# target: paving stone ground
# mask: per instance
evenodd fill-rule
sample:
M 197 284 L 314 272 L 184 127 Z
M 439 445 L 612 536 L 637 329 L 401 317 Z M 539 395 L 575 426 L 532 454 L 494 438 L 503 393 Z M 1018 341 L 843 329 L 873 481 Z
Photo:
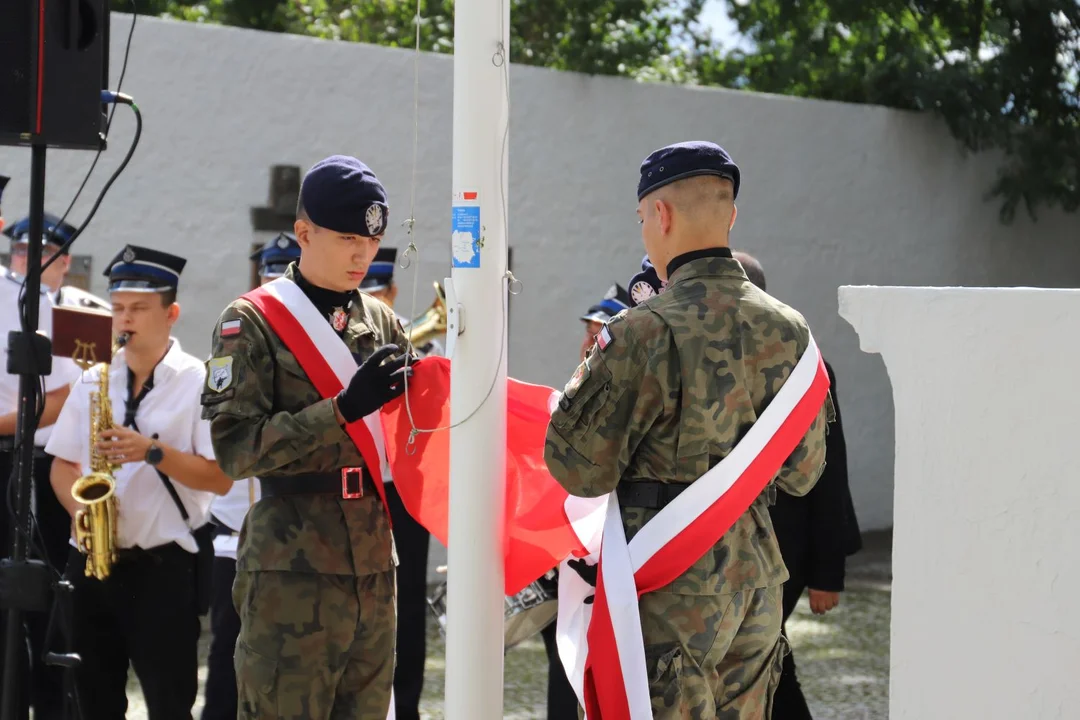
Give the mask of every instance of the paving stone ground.
M 841 599 L 841 605 L 823 617 L 813 616 L 804 597 L 787 624 L 801 683 L 816 720 L 885 720 L 888 715 L 889 631 L 891 576 L 887 535 L 868 535 L 865 550 L 849 560 L 847 589 Z M 516 647 L 507 654 L 505 668 L 504 718 L 511 720 L 545 720 L 547 662 L 542 641 L 537 637 Z M 432 720 L 442 720 L 445 666 L 443 642 L 432 620 L 428 621 L 429 647 L 421 715 Z M 138 683 L 132 672 L 129 684 L 129 720 L 148 720 Z M 193 714 L 197 720 L 202 710 L 206 664 L 200 666 L 199 697 Z M 200 642 L 200 655 L 204 664 L 210 634 L 205 629 Z

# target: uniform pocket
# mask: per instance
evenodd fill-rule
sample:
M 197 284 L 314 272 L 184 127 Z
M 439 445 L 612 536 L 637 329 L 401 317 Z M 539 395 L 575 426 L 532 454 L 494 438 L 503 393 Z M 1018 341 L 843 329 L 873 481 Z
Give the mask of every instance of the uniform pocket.
M 278 664 L 276 660 L 256 652 L 240 640 L 236 647 L 234 657 L 234 668 L 237 680 L 238 718 L 245 720 L 267 720 L 278 717 L 276 690 L 278 682 Z
M 658 659 L 656 666 L 649 676 L 649 689 L 654 717 L 665 717 L 665 713 L 678 709 L 681 705 L 682 691 L 681 682 L 683 670 L 683 661 L 682 648 L 677 646 L 662 654 Z
M 599 408 L 607 404 L 610 397 L 612 375 L 602 358 L 594 353 L 581 365 L 565 388 L 557 410 L 552 416 L 552 424 L 558 429 L 565 432 L 580 432 L 590 426 Z

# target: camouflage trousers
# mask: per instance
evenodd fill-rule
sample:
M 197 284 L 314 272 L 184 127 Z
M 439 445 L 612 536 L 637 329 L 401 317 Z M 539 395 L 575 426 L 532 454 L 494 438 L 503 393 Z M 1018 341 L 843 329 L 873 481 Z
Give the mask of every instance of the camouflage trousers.
M 239 720 L 386 720 L 389 708 L 394 668 L 396 614 L 394 570 L 371 575 L 350 576 L 272 571 L 237 571 L 232 598 L 242 622 L 234 659 L 237 680 Z
M 780 677 L 782 662 L 788 651 L 787 641 L 781 634 L 781 586 L 716 595 L 686 595 L 663 592 L 646 593 L 639 601 L 654 718 L 666 720 L 766 720 L 771 717 L 772 698 Z

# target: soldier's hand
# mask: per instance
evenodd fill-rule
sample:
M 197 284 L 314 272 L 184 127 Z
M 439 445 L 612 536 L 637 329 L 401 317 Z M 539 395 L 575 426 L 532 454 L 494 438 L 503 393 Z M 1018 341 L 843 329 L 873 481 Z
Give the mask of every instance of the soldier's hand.
M 337 408 L 343 418 L 349 423 L 354 422 L 378 409 L 404 392 L 405 373 L 411 373 L 411 368 L 405 368 L 407 357 L 403 354 L 383 364 L 385 360 L 400 351 L 399 346 L 390 344 L 380 347 L 357 369 L 349 383 L 337 396 Z
M 823 615 L 838 605 L 840 601 L 840 593 L 812 589 L 808 590 L 810 606 L 813 613 L 819 615 Z

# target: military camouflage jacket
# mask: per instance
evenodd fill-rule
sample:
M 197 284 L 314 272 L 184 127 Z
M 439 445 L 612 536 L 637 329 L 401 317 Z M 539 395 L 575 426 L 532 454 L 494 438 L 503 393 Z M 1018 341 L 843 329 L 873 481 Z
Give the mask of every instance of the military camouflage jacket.
M 728 455 L 774 397 L 808 346 L 809 330 L 803 316 L 752 285 L 736 260 L 716 256 L 695 258 L 675 269 L 664 292 L 614 318 L 566 387 L 548 428 L 545 456 L 551 474 L 574 496 L 594 497 L 613 491 L 619 482 L 652 481 L 691 483 Z M 666 590 L 687 594 L 719 594 L 781 584 L 788 578 L 767 510 L 771 485 L 713 548 Z M 824 465 L 826 424 L 832 417 L 832 399 L 827 399 L 808 433 L 772 482 L 785 492 L 802 496 L 812 488 Z M 624 507 L 623 516 L 628 541 L 658 511 Z
M 297 361 L 256 308 L 240 298 L 223 311 L 214 332 L 210 365 L 217 359 L 231 358 L 231 378 L 218 390 L 209 375 L 202 397 L 203 417 L 211 421 L 211 436 L 217 459 L 224 472 L 238 481 L 249 477 L 335 471 L 343 467 L 365 464 L 355 445 L 336 420 L 331 401 L 322 398 Z M 384 507 L 375 493 L 347 501 L 329 494 L 263 498 L 249 510 L 239 537 L 238 570 L 271 570 L 360 575 L 386 571 L 395 563 L 393 543 Z M 342 340 L 361 361 L 381 345 L 392 342 L 406 348 L 406 339 L 390 308 L 373 298 L 358 292 Z M 240 320 L 240 333 L 221 337 L 221 323 Z M 295 263 L 284 276 L 296 280 Z

